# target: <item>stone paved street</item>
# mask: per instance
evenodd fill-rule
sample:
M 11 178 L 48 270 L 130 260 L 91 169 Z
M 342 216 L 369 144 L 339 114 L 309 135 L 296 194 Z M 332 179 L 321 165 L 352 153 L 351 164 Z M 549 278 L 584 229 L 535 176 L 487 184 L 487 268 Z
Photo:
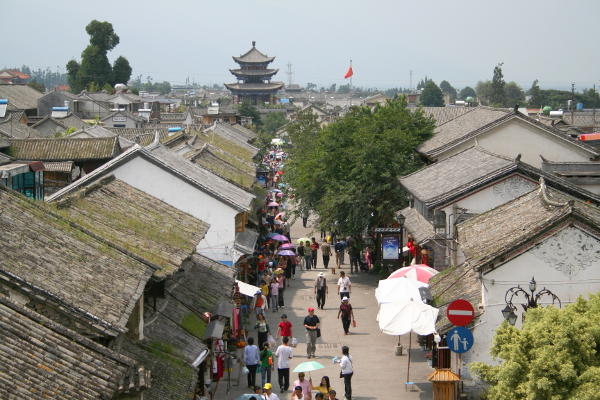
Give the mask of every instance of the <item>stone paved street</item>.
M 308 360 L 306 353 L 305 329 L 302 325 L 308 307 L 315 307 L 315 314 L 321 319 L 322 335 L 317 342 L 316 361 L 323 364 L 325 368 L 311 373 L 313 384 L 318 385 L 322 376 L 326 375 L 330 377 L 331 385 L 337 392 L 338 400 L 343 400 L 344 394 L 343 379 L 339 378 L 340 369 L 338 364 L 333 364 L 332 359 L 336 356 L 341 357 L 341 347 L 347 344 L 354 359 L 354 375 L 352 380 L 353 400 L 390 399 L 432 399 L 432 384 L 427 381 L 427 375 L 433 371 L 424 358 L 426 352 L 420 351 L 416 342 L 416 335 L 412 334 L 412 344 L 410 370 L 410 381 L 415 383 L 415 391 L 406 391 L 408 358 L 406 353 L 409 343 L 409 335 L 402 336 L 401 342 L 405 350 L 402 356 L 395 356 L 395 348 L 398 338 L 380 333 L 376 319 L 378 308 L 374 293 L 379 277 L 373 274 L 349 274 L 348 256 L 342 268 L 351 279 L 352 287 L 350 302 L 353 306 L 357 327 L 350 330 L 350 335 L 344 336 L 341 321 L 336 318 L 340 302 L 336 286 L 339 275 L 339 269 L 334 277 L 329 270 L 323 269 L 323 261 L 319 250 L 318 270 L 306 271 L 297 270 L 295 279 L 285 293 L 285 308 L 275 313 L 269 310 L 267 314 L 269 325 L 275 330 L 282 313 L 286 313 L 293 326 L 293 333 L 299 343 L 291 363 L 291 371 L 299 364 Z M 316 309 L 316 303 L 313 287 L 315 278 L 319 272 L 324 272 L 329 284 L 329 295 L 326 301 L 325 310 Z M 221 382 L 216 392 L 215 399 L 235 399 L 245 393 L 251 393 L 246 384 L 246 377 L 241 376 L 239 386 L 232 386 L 230 393 L 226 395 L 226 382 Z M 300 219 L 291 227 L 292 242 L 299 238 L 315 236 L 320 243 L 318 231 L 303 227 Z M 282 399 L 290 399 L 291 391 L 280 393 L 277 381 L 277 370 L 275 369 L 272 378 L 275 393 Z M 290 373 L 290 382 L 297 380 L 297 373 Z M 238 365 L 233 369 L 233 376 L 238 377 Z M 250 336 L 255 335 L 255 331 L 250 330 Z M 257 374 L 257 382 L 260 382 L 260 374 Z M 333 256 L 330 266 L 335 262 Z M 252 324 L 256 319 L 252 316 Z M 309 226 L 313 221 L 309 219 Z

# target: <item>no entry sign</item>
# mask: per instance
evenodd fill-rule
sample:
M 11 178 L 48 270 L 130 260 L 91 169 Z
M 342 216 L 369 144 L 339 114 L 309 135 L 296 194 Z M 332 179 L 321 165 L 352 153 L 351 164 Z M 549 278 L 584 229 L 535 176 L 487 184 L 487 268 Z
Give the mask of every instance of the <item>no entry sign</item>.
M 448 306 L 447 311 L 447 317 L 451 323 L 457 326 L 466 326 L 473 320 L 474 316 L 474 308 L 469 302 L 465 300 L 460 299 L 454 301 Z

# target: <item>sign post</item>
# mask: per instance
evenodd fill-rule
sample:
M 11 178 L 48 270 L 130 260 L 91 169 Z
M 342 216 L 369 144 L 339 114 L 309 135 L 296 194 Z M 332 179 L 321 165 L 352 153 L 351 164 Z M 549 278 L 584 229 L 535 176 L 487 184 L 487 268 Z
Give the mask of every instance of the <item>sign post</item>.
M 454 301 L 450 303 L 447 309 L 447 316 L 450 322 L 455 325 L 460 327 L 468 325 L 473 320 L 474 316 L 474 309 L 470 302 L 460 299 Z

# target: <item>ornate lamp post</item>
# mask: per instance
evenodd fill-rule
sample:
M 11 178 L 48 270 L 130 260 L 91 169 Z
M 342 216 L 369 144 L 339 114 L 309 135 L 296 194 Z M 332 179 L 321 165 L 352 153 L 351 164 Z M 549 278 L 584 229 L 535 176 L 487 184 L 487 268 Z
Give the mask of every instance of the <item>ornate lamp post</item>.
M 552 300 L 553 305 L 557 300 L 560 308 L 561 306 L 561 300 L 553 293 L 544 287 L 543 289 L 536 293 L 535 292 L 537 288 L 537 284 L 533 276 L 529 284 L 529 288 L 530 294 L 519 285 L 515 287 L 509 288 L 505 294 L 506 307 L 502 311 L 503 316 L 513 326 L 516 322 L 517 316 L 515 312 L 518 308 L 512 302 L 514 297 L 521 295 L 525 298 L 526 303 L 521 304 L 525 313 L 530 308 L 536 308 L 539 306 L 538 302 L 542 296 L 549 296 Z M 523 320 L 525 316 L 523 313 Z

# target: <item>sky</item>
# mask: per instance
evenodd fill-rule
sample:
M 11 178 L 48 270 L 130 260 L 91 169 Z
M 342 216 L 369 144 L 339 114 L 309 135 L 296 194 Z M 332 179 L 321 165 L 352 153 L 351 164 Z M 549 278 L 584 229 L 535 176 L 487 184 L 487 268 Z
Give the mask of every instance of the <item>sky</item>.
M 81 53 L 90 42 L 84 27 L 94 19 L 111 22 L 121 43 L 107 55 L 111 62 L 121 55 L 128 59 L 133 69 L 132 76 L 152 77 L 153 81 L 168 81 L 173 85 L 183 85 L 187 81 L 203 84 L 236 82 L 229 70 L 238 68 L 232 58 L 248 52 L 255 40 L 257 49 L 269 56 L 277 56 L 270 67 L 279 69 L 273 80 L 289 83 L 288 64 L 292 64 L 292 82 L 304 86 L 308 83 L 326 87 L 349 83 L 344 77 L 352 59 L 354 87 L 386 89 L 396 87 L 414 87 L 426 76 L 438 83 L 445 79 L 455 88 L 473 87 L 481 80 L 491 80 L 495 66 L 501 62 L 505 82 L 515 81 L 526 91 L 536 78 L 542 88 L 570 89 L 573 82 L 577 92 L 600 84 L 600 52 L 595 46 L 600 15 L 600 0 L 557 1 L 553 0 L 457 0 L 359 0 L 167 0 L 94 0 L 20 0 L 2 2 L 0 20 L 5 40 L 0 49 L 0 68 L 26 65 L 35 70 L 39 68 L 65 71 L 65 66 L 70 59 L 81 60 Z

